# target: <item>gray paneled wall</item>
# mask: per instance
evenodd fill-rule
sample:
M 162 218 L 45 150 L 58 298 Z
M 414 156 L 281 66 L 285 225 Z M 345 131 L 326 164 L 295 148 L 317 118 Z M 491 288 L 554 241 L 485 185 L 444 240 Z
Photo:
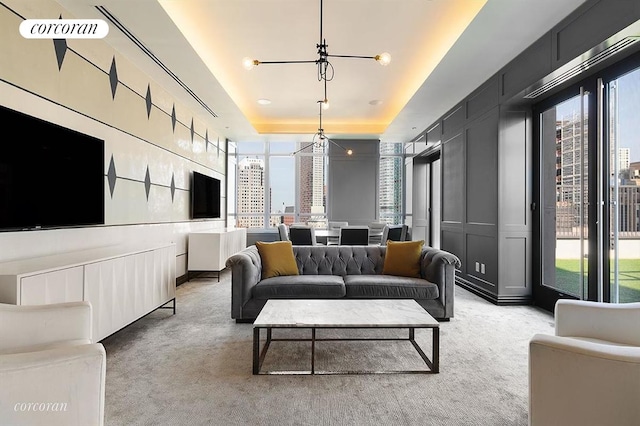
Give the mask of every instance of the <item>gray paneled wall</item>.
M 378 211 L 377 196 L 377 187 L 379 171 L 379 140 L 336 140 L 342 147 L 353 149 L 353 155 L 348 156 L 343 149 L 333 144 L 329 144 L 329 158 L 327 215 L 329 221 L 348 221 L 350 225 L 366 225 L 376 220 Z
M 490 113 L 470 124 L 466 130 L 466 223 L 480 225 L 497 226 L 497 178 L 498 146 L 497 142 L 498 134 L 498 109 L 494 108 Z
M 442 183 L 442 248 L 459 256 L 463 262 L 457 278 L 459 283 L 497 303 L 527 303 L 531 300 L 532 243 L 532 145 L 531 106 L 536 100 L 525 99 L 524 95 L 548 80 L 550 75 L 562 66 L 574 63 L 580 55 L 604 42 L 610 37 L 620 37 L 631 30 L 627 27 L 640 19 L 640 1 L 622 0 L 587 0 L 584 4 L 557 25 L 434 123 L 424 123 L 428 139 L 441 137 Z M 639 49 L 635 48 L 623 52 L 602 65 L 610 64 Z M 553 88 L 545 96 L 563 89 L 584 75 Z M 413 196 L 424 193 L 417 186 L 416 175 L 413 180 Z M 420 201 L 413 199 L 413 206 L 420 205 Z

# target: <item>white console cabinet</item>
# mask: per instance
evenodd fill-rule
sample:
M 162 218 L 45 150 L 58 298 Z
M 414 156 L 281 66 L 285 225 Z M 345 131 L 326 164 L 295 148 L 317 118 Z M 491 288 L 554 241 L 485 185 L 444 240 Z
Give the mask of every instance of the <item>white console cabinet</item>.
M 175 314 L 176 264 L 175 244 L 147 248 L 127 249 L 115 246 L 14 261 L 0 264 L 0 303 L 24 305 L 34 305 L 84 300 L 92 302 L 93 320 L 93 340 L 99 341 L 154 310 L 172 302 Z
M 226 228 L 221 229 L 192 233 L 189 234 L 188 241 L 188 271 L 210 271 L 218 273 L 223 270 L 227 259 L 232 255 L 246 247 L 246 228 Z

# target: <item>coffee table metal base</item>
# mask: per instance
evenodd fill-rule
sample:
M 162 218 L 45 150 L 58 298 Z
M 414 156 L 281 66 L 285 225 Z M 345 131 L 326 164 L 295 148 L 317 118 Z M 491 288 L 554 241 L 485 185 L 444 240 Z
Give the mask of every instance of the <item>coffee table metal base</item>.
M 408 328 L 409 332 L 408 338 L 318 338 L 315 333 L 318 328 L 326 329 L 331 328 L 358 328 L 362 329 L 364 327 L 302 327 L 311 329 L 311 338 L 273 338 L 272 333 L 273 327 L 254 327 L 253 334 L 253 375 L 342 375 L 365 374 L 428 374 L 439 373 L 439 327 L 383 327 L 387 328 Z M 384 371 L 376 370 L 372 371 L 366 370 L 350 371 L 320 371 L 315 369 L 315 343 L 321 341 L 409 341 L 416 350 L 429 369 L 425 370 L 416 370 Z M 270 345 L 273 341 L 311 341 L 311 369 L 296 371 L 262 371 L 262 365 Z M 430 359 L 415 340 L 415 328 L 432 328 L 432 354 Z M 260 349 L 261 332 L 262 328 L 266 329 L 266 340 L 264 346 Z M 300 329 L 301 327 L 289 327 L 293 329 Z M 281 329 L 286 327 L 276 327 Z

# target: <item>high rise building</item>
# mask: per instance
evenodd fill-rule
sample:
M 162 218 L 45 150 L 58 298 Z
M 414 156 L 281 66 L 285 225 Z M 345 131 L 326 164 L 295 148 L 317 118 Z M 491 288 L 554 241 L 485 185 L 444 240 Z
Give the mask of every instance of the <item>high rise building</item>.
M 630 148 L 619 148 L 618 159 L 618 163 L 620 171 L 621 170 L 629 170 L 630 166 Z
M 324 147 L 319 144 L 314 144 L 301 151 L 301 154 L 315 154 L 313 155 L 296 155 L 296 161 L 298 162 L 300 175 L 299 202 L 300 214 L 302 215 L 301 220 L 307 222 L 310 226 L 319 227 L 326 227 L 324 186 L 325 166 Z
M 264 216 L 259 214 L 265 211 L 264 194 L 265 194 L 264 163 L 263 159 L 245 157 L 238 164 L 237 193 L 237 227 L 255 227 L 264 228 Z M 259 215 L 255 216 L 257 212 Z
M 390 223 L 400 223 L 399 219 L 402 214 L 402 171 L 403 165 L 402 156 L 396 156 L 402 154 L 403 145 L 399 143 L 380 143 L 380 153 L 381 157 L 380 162 L 379 189 L 379 204 L 380 220 Z

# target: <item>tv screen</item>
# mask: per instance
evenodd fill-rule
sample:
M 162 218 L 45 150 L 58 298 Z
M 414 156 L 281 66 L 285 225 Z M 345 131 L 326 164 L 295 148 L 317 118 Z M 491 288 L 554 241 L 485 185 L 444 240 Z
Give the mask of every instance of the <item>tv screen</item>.
M 215 218 L 220 218 L 221 214 L 220 203 L 221 203 L 220 194 L 220 180 L 194 171 L 193 175 L 191 193 L 191 207 L 192 219 Z
M 104 224 L 104 141 L 88 135 L 0 106 L 0 114 L 4 135 L 0 147 L 0 230 L 6 231 Z

